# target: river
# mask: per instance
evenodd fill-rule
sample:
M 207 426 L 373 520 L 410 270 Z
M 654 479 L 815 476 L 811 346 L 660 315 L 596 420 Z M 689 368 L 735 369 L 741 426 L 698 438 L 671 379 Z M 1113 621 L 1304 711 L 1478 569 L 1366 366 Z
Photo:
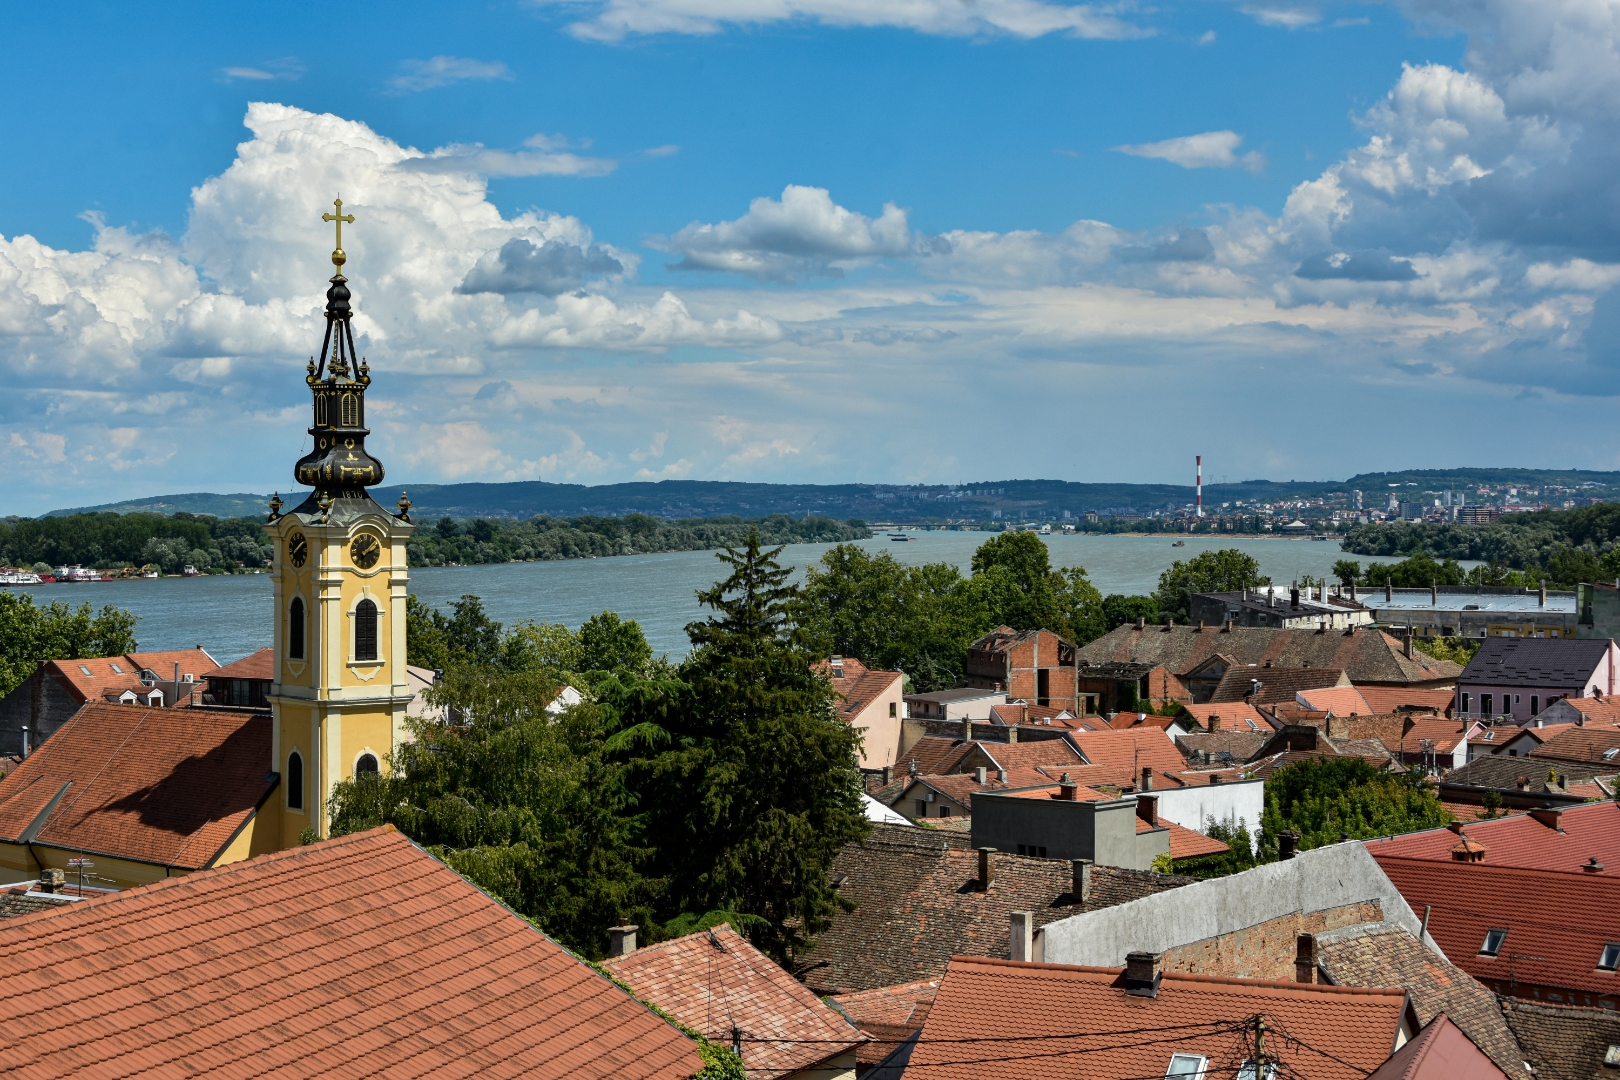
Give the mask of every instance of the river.
M 713 551 L 458 567 L 418 568 L 411 570 L 411 592 L 430 605 L 442 606 L 466 593 L 480 595 L 490 616 L 507 624 L 526 619 L 577 626 L 592 614 L 608 609 L 640 622 L 654 650 L 678 657 L 688 651 L 684 625 L 703 616 L 694 593 L 713 584 L 723 570 Z M 125 607 L 140 617 L 136 634 L 143 649 L 175 649 L 201 644 L 223 664 L 271 644 L 271 577 L 261 574 L 54 585 L 25 589 L 40 602 L 53 600 Z M 1297 539 L 1189 537 L 1179 549 L 1168 536 L 1046 535 L 1054 567 L 1083 566 L 1102 593 L 1142 594 L 1153 591 L 1172 560 L 1219 548 L 1235 548 L 1252 555 L 1271 579 L 1286 583 L 1306 574 L 1323 578 L 1342 553 L 1336 543 Z M 973 552 L 991 533 L 909 532 L 910 541 L 894 543 L 884 533 L 858 544 L 871 552 L 889 552 L 903 563 L 950 562 L 968 572 Z M 831 544 L 805 544 L 785 548 L 782 562 L 799 568 L 820 558 Z

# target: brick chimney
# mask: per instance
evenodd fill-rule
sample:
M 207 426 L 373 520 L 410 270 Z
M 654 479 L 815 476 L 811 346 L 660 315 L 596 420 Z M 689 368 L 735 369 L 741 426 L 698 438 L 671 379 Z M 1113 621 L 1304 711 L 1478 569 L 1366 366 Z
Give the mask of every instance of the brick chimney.
M 1158 827 L 1157 812 L 1158 796 L 1138 795 L 1136 807 L 1138 817 L 1152 827 Z
M 1565 832 L 1561 825 L 1562 809 L 1553 807 L 1545 807 L 1529 810 L 1529 816 L 1540 823 L 1561 833 Z
M 1007 744 L 1016 744 L 1018 741 L 1018 731 L 1017 727 L 1009 727 L 1007 730 Z
M 1077 797 L 1078 787 L 1071 779 L 1071 774 L 1065 772 L 1060 775 L 1059 790 L 1056 798 L 1067 801 L 1076 801 Z
M 1293 830 L 1286 830 L 1278 833 L 1279 845 L 1278 860 L 1290 860 L 1296 857 L 1300 833 Z
M 1014 911 L 1010 913 L 1009 958 L 1016 962 L 1029 962 L 1033 960 L 1033 920 L 1032 913 L 1028 911 Z
M 1127 994 L 1156 998 L 1159 988 L 1161 977 L 1162 953 L 1132 952 L 1127 954 L 1124 972 L 1124 984 Z
M 1314 934 L 1302 933 L 1296 937 L 1295 982 L 1300 983 L 1315 983 L 1316 966 L 1314 952 Z
M 637 933 L 639 929 L 637 925 L 623 925 L 609 928 L 610 941 L 608 957 L 622 957 L 635 951 L 637 947 Z
M 970 717 L 963 717 L 962 722 L 961 742 L 969 742 L 973 741 L 972 721 Z
M 979 847 L 978 852 L 979 860 L 978 885 L 981 891 L 987 891 L 993 882 L 994 876 L 994 856 L 996 849 L 992 847 Z
M 1073 877 L 1071 891 L 1072 896 L 1083 904 L 1088 902 L 1091 894 L 1093 861 L 1086 859 L 1073 859 L 1071 863 Z
M 1213 733 L 1221 730 L 1222 719 L 1217 715 L 1210 715 L 1208 725 L 1208 730 Z
M 66 877 L 65 871 L 58 868 L 50 868 L 41 870 L 38 885 L 38 891 L 45 893 L 58 893 L 65 887 Z

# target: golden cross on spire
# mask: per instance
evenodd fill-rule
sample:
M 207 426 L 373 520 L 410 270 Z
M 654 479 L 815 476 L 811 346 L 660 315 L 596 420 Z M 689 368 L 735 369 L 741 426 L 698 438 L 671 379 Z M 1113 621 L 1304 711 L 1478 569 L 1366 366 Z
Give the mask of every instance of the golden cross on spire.
M 335 266 L 341 267 L 346 260 L 341 243 L 341 227 L 343 223 L 354 223 L 355 219 L 353 215 L 342 215 L 342 199 L 338 198 L 334 200 L 336 213 L 326 213 L 322 214 L 322 220 L 328 222 L 334 222 L 336 227 L 336 245 L 332 256 L 332 260 Z

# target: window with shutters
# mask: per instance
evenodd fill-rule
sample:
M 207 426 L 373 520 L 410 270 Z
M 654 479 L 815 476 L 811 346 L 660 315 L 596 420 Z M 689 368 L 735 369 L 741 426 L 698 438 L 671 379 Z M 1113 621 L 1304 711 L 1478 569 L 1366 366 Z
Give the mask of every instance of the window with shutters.
M 347 393 L 342 396 L 341 402 L 342 418 L 342 425 L 348 427 L 358 426 L 358 397 L 351 393 Z
M 354 631 L 354 659 L 359 660 L 376 660 L 378 655 L 378 612 L 374 601 L 367 599 L 360 601 L 355 610 Z

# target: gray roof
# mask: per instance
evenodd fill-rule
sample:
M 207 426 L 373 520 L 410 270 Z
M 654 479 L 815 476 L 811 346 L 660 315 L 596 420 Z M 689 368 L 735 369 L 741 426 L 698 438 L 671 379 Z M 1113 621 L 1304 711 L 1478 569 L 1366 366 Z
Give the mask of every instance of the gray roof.
M 1006 692 L 981 688 L 959 688 L 934 692 L 902 695 L 909 701 L 926 701 L 938 703 L 948 703 L 979 699 L 987 697 L 1004 697 Z
M 1542 638 L 1487 638 L 1459 677 L 1457 682 L 1485 685 L 1559 689 L 1583 688 L 1612 645 L 1610 639 Z

